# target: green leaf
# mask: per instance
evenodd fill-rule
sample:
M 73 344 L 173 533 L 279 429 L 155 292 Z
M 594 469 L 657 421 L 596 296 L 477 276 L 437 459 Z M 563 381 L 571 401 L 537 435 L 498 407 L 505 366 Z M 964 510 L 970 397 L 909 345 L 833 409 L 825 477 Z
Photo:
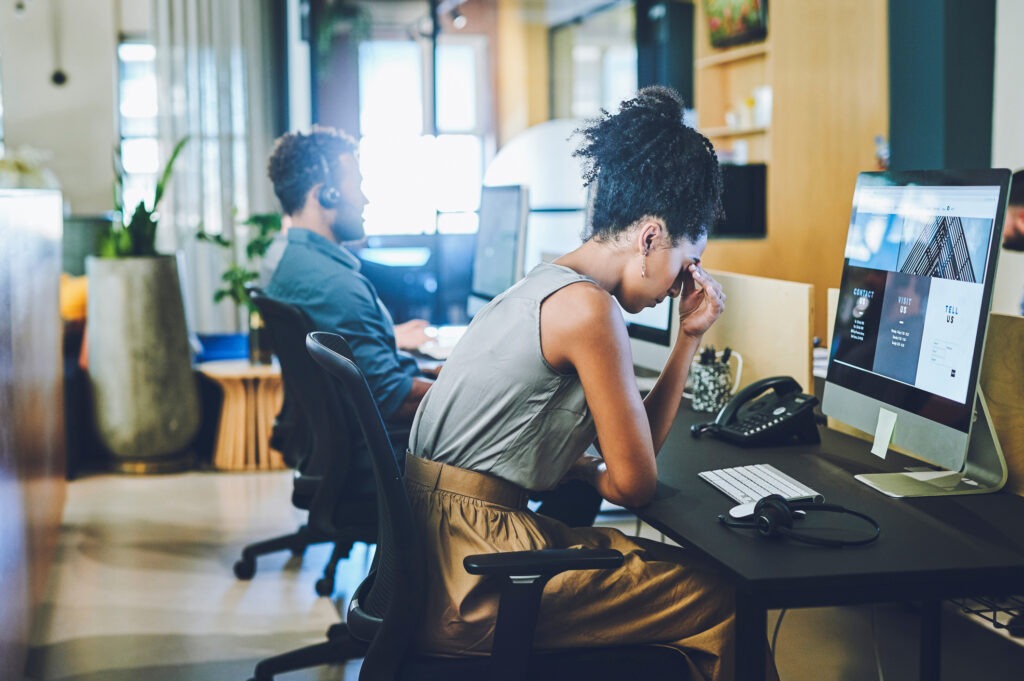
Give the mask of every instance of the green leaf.
M 246 247 L 246 257 L 251 260 L 264 256 L 273 242 L 274 236 L 282 229 L 282 216 L 278 213 L 263 213 L 250 215 L 242 224 L 255 227 L 257 232 L 249 241 Z
M 113 155 L 114 174 L 113 201 L 116 208 L 122 215 L 121 226 L 112 230 L 101 246 L 101 253 L 106 257 L 149 257 L 158 255 L 155 242 L 159 217 L 156 210 L 171 176 L 174 163 L 186 143 L 190 138 L 186 135 L 177 142 L 157 184 L 151 207 L 147 208 L 144 201 L 139 201 L 129 218 L 124 211 L 123 181 L 124 171 L 119 148 L 115 148 Z
M 115 258 L 119 256 L 117 249 L 117 240 L 115 232 L 109 231 L 100 237 L 98 251 L 98 255 L 103 258 Z
M 226 239 L 220 234 L 211 234 L 201 230 L 196 235 L 198 240 L 210 243 L 212 243 L 225 248 L 231 248 L 232 242 Z
M 175 161 L 185 145 L 189 140 L 191 136 L 186 135 L 177 142 L 157 184 L 152 209 L 155 211 L 163 196 L 166 186 L 170 180 L 173 167 Z
M 138 256 L 151 256 L 156 255 L 155 244 L 156 223 L 153 219 L 151 211 L 147 209 L 143 201 L 140 201 L 134 211 L 130 221 L 125 230 L 127 250 L 127 255 Z

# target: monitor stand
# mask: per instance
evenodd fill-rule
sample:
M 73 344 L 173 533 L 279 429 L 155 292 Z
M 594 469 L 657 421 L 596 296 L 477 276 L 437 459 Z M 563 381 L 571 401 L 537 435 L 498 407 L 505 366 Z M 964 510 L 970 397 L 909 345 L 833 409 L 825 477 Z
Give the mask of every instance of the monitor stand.
M 866 474 L 855 475 L 856 479 L 887 495 L 894 497 L 911 497 L 977 494 L 996 492 L 1004 486 L 1007 480 L 1007 465 L 980 385 L 977 391 L 975 416 L 976 420 L 971 430 L 968 451 L 963 471 L 932 471 Z

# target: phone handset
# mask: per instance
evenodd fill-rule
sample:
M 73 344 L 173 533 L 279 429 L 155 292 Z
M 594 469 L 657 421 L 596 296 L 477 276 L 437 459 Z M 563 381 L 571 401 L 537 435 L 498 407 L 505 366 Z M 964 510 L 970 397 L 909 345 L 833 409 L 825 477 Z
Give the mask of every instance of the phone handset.
M 800 384 L 790 376 L 777 376 L 759 380 L 742 389 L 722 408 L 713 422 L 691 426 L 691 434 L 695 437 L 708 433 L 722 439 L 745 446 L 757 446 L 783 444 L 788 442 L 815 443 L 821 441 L 812 408 L 819 402 L 816 397 L 802 393 Z
M 767 390 L 772 389 L 779 396 L 794 392 L 800 393 L 801 387 L 796 380 L 788 376 L 775 376 L 761 379 L 750 384 L 738 392 L 719 412 L 714 421 L 715 424 L 726 425 L 736 418 L 739 409 Z

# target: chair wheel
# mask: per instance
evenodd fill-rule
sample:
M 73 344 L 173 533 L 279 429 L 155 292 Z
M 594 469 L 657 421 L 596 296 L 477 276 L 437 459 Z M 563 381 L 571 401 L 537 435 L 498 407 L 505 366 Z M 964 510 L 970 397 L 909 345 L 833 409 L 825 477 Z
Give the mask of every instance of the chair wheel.
M 236 577 L 241 580 L 249 580 L 253 578 L 256 570 L 256 565 L 255 560 L 243 558 L 234 563 L 233 570 Z
M 324 577 L 317 580 L 315 584 L 315 589 L 317 594 L 324 597 L 331 596 L 334 591 L 334 580 L 329 578 Z

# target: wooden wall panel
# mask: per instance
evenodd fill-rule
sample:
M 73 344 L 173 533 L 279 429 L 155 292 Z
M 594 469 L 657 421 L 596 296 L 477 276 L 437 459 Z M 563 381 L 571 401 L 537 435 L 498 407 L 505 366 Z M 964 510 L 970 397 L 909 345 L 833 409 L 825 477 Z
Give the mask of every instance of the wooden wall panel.
M 989 326 L 980 382 L 988 404 L 993 423 L 1007 462 L 1008 472 L 1007 489 L 1018 495 L 1024 495 L 1024 394 L 1024 317 L 991 313 L 989 319 Z
M 537 20 L 536 13 L 526 11 L 519 0 L 497 0 L 497 48 L 491 51 L 495 56 L 494 83 L 497 112 L 497 149 L 501 148 L 508 140 L 529 127 L 548 120 L 550 115 L 548 28 Z
M 886 0 L 831 0 L 822 3 L 803 0 L 773 0 L 769 5 L 769 48 L 766 53 L 767 77 L 773 88 L 773 113 L 768 139 L 768 237 L 758 241 L 714 240 L 708 247 L 705 260 L 710 268 L 814 284 L 816 300 L 814 335 L 826 336 L 826 290 L 839 284 L 853 189 L 857 172 L 877 169 L 874 154 L 874 136 L 888 134 L 888 65 Z M 706 36 L 698 35 L 698 56 L 707 53 Z M 721 122 L 703 120 L 703 104 L 698 96 L 701 125 L 715 126 Z M 698 30 L 703 30 L 703 13 L 698 16 Z
M 45 587 L 62 513 L 66 489 L 65 476 L 61 326 L 58 309 L 58 285 L 61 266 L 62 199 L 58 191 L 0 190 L 0 679 L 21 679 L 31 630 L 33 609 Z
M 711 275 L 720 283 L 727 297 L 725 312 L 704 336 L 703 345 L 713 345 L 718 351 L 728 346 L 742 355 L 743 365 L 740 387 L 745 386 L 759 379 L 779 375 L 788 375 L 796 379 L 807 393 L 813 392 L 811 326 L 814 315 L 814 287 L 806 284 L 711 270 Z

